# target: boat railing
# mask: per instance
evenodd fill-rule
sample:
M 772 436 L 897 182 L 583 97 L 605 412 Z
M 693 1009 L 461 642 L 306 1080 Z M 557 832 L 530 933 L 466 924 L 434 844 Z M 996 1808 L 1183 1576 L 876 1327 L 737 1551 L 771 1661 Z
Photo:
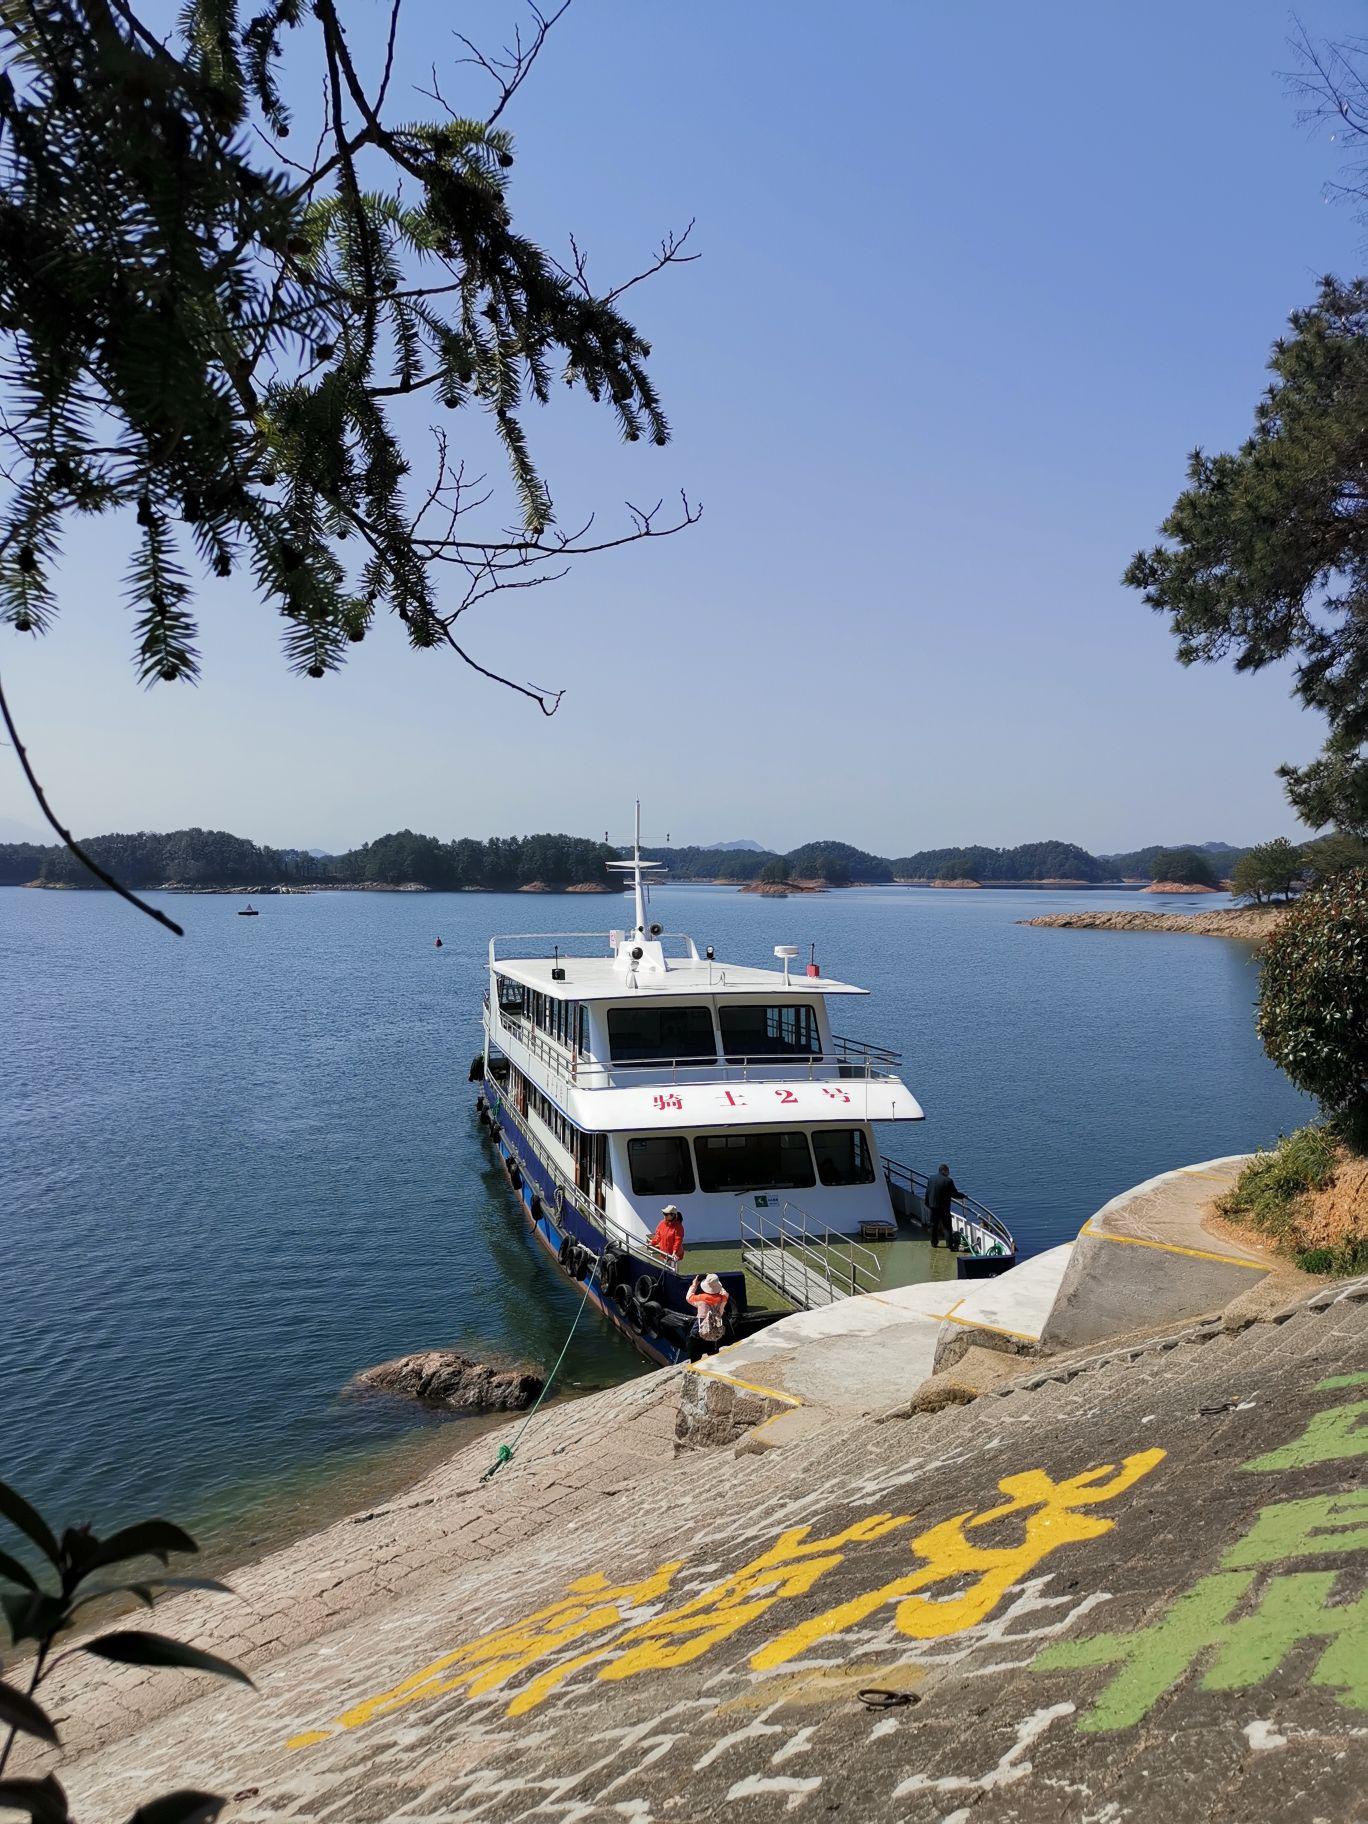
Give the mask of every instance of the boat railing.
M 865 1048 L 863 1053 L 844 1048 L 850 1041 L 836 1041 L 834 1050 L 812 1054 L 700 1055 L 628 1062 L 609 1062 L 588 1058 L 546 1036 L 522 1014 L 499 1006 L 498 1013 L 502 1033 L 525 1047 L 539 1062 L 573 1088 L 594 1089 L 668 1085 L 696 1081 L 702 1072 L 709 1082 L 725 1083 L 846 1080 L 895 1081 L 897 1056 L 874 1047 Z
M 951 1198 L 951 1227 L 976 1256 L 1016 1255 L 1015 1241 L 1005 1224 L 990 1210 L 975 1199 L 960 1193 Z M 927 1176 L 898 1161 L 884 1157 L 883 1165 L 895 1213 L 920 1218 L 929 1181 Z
M 893 1074 L 902 1064 L 902 1054 L 891 1049 L 841 1035 L 833 1035 L 833 1045 L 840 1061 L 857 1067 L 860 1075 L 871 1066 L 878 1074 Z
M 613 931 L 600 931 L 547 931 L 501 934 L 489 938 L 488 958 L 491 968 L 501 961 L 551 961 L 553 949 L 567 956 L 613 956 Z M 682 959 L 696 962 L 701 960 L 694 940 L 684 932 L 660 933 L 659 940 L 667 954 L 675 951 Z M 529 955 L 515 954 L 498 947 L 515 944 L 538 946 Z M 566 950 L 568 944 L 593 945 L 594 949 Z
M 565 1167 L 558 1163 L 507 1099 L 501 1096 L 501 1105 L 495 1112 L 498 1119 L 510 1120 L 516 1125 L 521 1140 L 537 1157 L 566 1202 L 605 1237 L 605 1241 L 621 1246 L 635 1257 L 667 1270 L 675 1270 L 678 1264 L 674 1257 L 666 1255 L 642 1237 L 632 1234 L 610 1216 L 565 1175 Z
M 881 1278 L 882 1263 L 875 1251 L 816 1222 L 803 1207 L 787 1201 L 777 1204 L 761 1195 L 741 1200 L 739 1221 L 743 1268 L 799 1307 L 809 1309 L 872 1291 Z

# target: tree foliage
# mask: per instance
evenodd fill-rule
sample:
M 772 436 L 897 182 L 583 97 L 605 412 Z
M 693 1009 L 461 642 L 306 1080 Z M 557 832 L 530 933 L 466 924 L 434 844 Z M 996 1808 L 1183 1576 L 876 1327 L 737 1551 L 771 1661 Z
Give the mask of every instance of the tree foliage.
M 383 837 L 326 861 L 327 874 L 340 881 L 394 884 L 417 883 L 437 890 L 479 889 L 512 890 L 538 882 L 552 886 L 608 883 L 606 863 L 617 854 L 611 847 L 585 838 L 548 834 L 490 839 L 482 842 L 467 838 L 446 842 L 406 830 Z
M 1231 875 L 1231 890 L 1237 898 L 1251 899 L 1257 903 L 1277 897 L 1290 897 L 1307 871 L 1304 851 L 1287 839 L 1279 837 L 1251 848 L 1237 863 Z
M 334 882 L 351 884 L 420 885 L 439 890 L 474 888 L 509 890 L 538 881 L 551 885 L 608 884 L 605 863 L 616 851 L 591 839 L 562 835 L 442 840 L 403 829 L 343 854 L 318 858 L 304 851 L 267 848 L 224 832 L 192 829 L 164 833 L 111 834 L 88 839 L 84 845 L 97 861 L 130 885 L 144 890 L 163 886 L 250 887 Z M 82 866 L 61 846 L 38 848 L 28 844 L 0 846 L 0 885 L 42 884 L 81 887 L 96 884 Z
M 1209 857 L 1214 868 L 1229 873 L 1247 850 L 1224 843 L 1152 845 L 1132 851 L 1109 854 L 1100 858 L 1109 870 L 1109 878 L 1156 878 L 1155 863 L 1159 857 L 1171 853 L 1176 848 L 1186 851 L 1193 850 Z
M 1302 844 L 1301 855 L 1303 870 L 1308 880 L 1318 883 L 1353 868 L 1368 868 L 1368 840 L 1339 832 Z
M 33 1656 L 23 1668 L 24 1686 L 0 1678 L 0 1809 L 25 1813 L 39 1824 L 69 1824 L 67 1792 L 52 1773 L 40 1778 L 4 1776 L 20 1734 L 60 1749 L 59 1724 L 35 1697 L 54 1665 L 53 1652 L 76 1627 L 88 1628 L 92 1609 L 112 1598 L 133 1599 L 151 1610 L 159 1594 L 186 1589 L 226 1592 L 226 1586 L 210 1578 L 171 1576 L 123 1568 L 153 1559 L 164 1569 L 173 1553 L 196 1553 L 197 1543 L 179 1527 L 163 1519 L 143 1520 L 101 1539 L 88 1525 L 65 1528 L 59 1535 L 17 1491 L 0 1482 L 0 1518 L 18 1537 L 19 1555 L 0 1548 L 0 1604 L 12 1646 L 33 1645 Z M 122 1626 L 111 1631 L 86 1633 L 60 1656 L 79 1653 L 122 1664 L 200 1671 L 251 1686 L 251 1678 L 230 1662 L 157 1632 Z M 136 1812 L 128 1824 L 155 1818 L 159 1824 L 212 1824 L 227 1801 L 205 1791 L 181 1790 L 161 1796 Z
M 73 516 L 109 516 L 124 529 L 130 553 L 125 585 L 142 679 L 167 681 L 197 674 L 197 578 L 246 572 L 258 597 L 280 613 L 288 663 L 315 678 L 339 664 L 382 609 L 395 613 L 414 648 L 449 645 L 483 671 L 452 632 L 460 615 L 494 591 L 551 579 L 565 557 L 676 529 L 695 516 L 635 512 L 619 536 L 561 528 L 523 427 L 525 407 L 548 402 L 556 375 L 606 410 L 623 438 L 664 444 L 670 433 L 646 365 L 651 349 L 617 304 L 625 285 L 596 291 L 580 257 L 562 265 L 515 228 L 508 193 L 515 143 L 499 117 L 533 61 L 554 15 L 502 64 L 482 60 L 501 85 L 496 107 L 483 119 L 458 114 L 436 95 L 429 118 L 395 125 L 389 91 L 401 11 L 395 0 L 383 66 L 368 77 L 355 62 L 336 0 L 262 0 L 241 14 L 235 0 L 188 0 L 165 41 L 128 1 L 33 0 L 0 10 L 8 73 L 0 82 L 0 450 L 12 497 L 0 538 L 0 617 L 21 633 L 41 633 L 57 613 L 54 573 Z M 438 431 L 418 488 L 407 490 L 417 460 L 407 399 L 430 409 L 482 411 L 503 451 L 518 511 L 478 532 L 465 521 L 491 494 Z M 314 71 L 323 77 L 318 118 L 296 121 L 286 92 L 314 93 Z M 682 236 L 669 236 L 643 276 L 681 258 Z M 551 713 L 556 695 L 516 684 Z
M 778 858 L 772 851 L 733 850 L 725 851 L 695 846 L 657 847 L 653 852 L 668 868 L 670 876 L 675 879 L 714 880 L 744 882 L 758 879 L 764 868 Z
M 1266 1052 L 1302 1090 L 1320 1100 L 1329 1111 L 1348 1117 L 1353 1131 L 1361 1137 L 1368 1114 L 1368 869 L 1355 869 L 1338 875 L 1304 895 L 1269 939 L 1264 951 L 1256 1026 Z
M 1151 878 L 1157 883 L 1170 882 L 1178 885 L 1213 888 L 1219 885 L 1219 876 L 1208 856 L 1195 849 L 1159 850 L 1151 864 Z
M 1080 880 L 1091 883 L 1111 878 L 1108 870 L 1099 859 L 1076 845 L 1058 841 L 1045 841 L 1004 848 L 969 846 L 925 850 L 893 860 L 890 864 L 894 878 L 906 880 L 973 879 L 982 882 L 1005 882 L 1051 880 Z

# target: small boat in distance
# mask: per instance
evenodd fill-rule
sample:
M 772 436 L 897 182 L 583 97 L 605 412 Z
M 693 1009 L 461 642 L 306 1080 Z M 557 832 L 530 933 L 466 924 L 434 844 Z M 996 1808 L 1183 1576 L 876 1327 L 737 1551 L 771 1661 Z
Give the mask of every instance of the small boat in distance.
M 256 917 L 260 915 L 254 907 L 249 904 L 246 907 L 238 909 L 238 916 L 243 917 Z
M 684 936 L 668 958 L 662 925 L 650 918 L 648 883 L 664 870 L 641 856 L 639 804 L 633 858 L 611 864 L 626 874 L 636 917 L 631 931 L 520 934 L 490 939 L 483 1049 L 469 1074 L 481 1086 L 476 1105 L 535 1238 L 601 1313 L 650 1359 L 665 1364 L 696 1358 L 699 1348 L 688 1291 L 694 1274 L 716 1273 L 727 1293 L 727 1342 L 791 1312 L 875 1289 L 884 1271 L 878 1241 L 913 1252 L 915 1280 L 935 1277 L 922 1173 L 880 1155 L 874 1125 L 919 1122 L 923 1111 L 897 1073 L 897 1054 L 831 1032 L 830 1009 L 868 991 L 824 976 L 814 958 L 801 977 L 790 973 L 796 946 L 774 946 L 781 970 L 725 964 Z M 1015 1244 L 1005 1225 L 975 1200 L 956 1194 L 950 1214 L 960 1277 L 993 1275 L 1015 1264 Z M 653 1245 L 656 1225 L 666 1203 L 683 1213 L 686 1252 L 681 1260 Z

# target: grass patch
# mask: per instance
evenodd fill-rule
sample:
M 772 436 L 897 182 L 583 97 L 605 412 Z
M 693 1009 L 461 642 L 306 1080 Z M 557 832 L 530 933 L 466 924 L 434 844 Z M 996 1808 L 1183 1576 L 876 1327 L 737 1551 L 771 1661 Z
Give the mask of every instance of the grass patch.
M 1360 1236 L 1330 1247 L 1319 1247 L 1302 1250 L 1295 1255 L 1295 1262 L 1301 1270 L 1311 1274 L 1339 1277 L 1355 1277 L 1368 1272 L 1368 1236 Z
M 1217 1203 L 1220 1215 L 1254 1228 L 1276 1239 L 1288 1239 L 1295 1228 L 1298 1209 L 1308 1193 L 1322 1190 L 1332 1183 L 1339 1155 L 1333 1136 L 1323 1127 L 1311 1125 L 1283 1137 L 1272 1152 L 1259 1152 L 1242 1171 L 1233 1189 Z
M 1258 1153 L 1243 1170 L 1233 1189 L 1215 1204 L 1219 1215 L 1267 1239 L 1278 1253 L 1291 1257 L 1303 1271 L 1319 1275 L 1350 1276 L 1368 1271 L 1368 1210 L 1337 1214 L 1328 1234 L 1323 1216 L 1327 1196 L 1334 1191 L 1337 1173 L 1347 1158 L 1342 1136 L 1332 1126 L 1310 1125 L 1282 1138 L 1274 1150 Z

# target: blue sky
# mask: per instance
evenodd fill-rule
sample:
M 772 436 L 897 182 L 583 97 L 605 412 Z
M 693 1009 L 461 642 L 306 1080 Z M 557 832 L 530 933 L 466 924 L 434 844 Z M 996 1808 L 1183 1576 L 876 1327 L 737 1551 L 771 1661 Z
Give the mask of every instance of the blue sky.
M 1247 431 L 1270 343 L 1322 271 L 1357 267 L 1363 234 L 1347 211 L 1323 200 L 1336 148 L 1301 126 L 1278 73 L 1291 67 L 1289 11 L 1265 0 L 1014 6 L 995 0 L 862 0 L 856 5 L 576 0 L 508 118 L 519 143 L 512 198 L 519 225 L 558 252 L 573 229 L 603 283 L 634 271 L 664 230 L 694 218 L 699 259 L 630 293 L 676 435 L 668 449 L 620 445 L 608 417 L 569 399 L 527 419 L 563 523 L 685 490 L 705 507 L 701 525 L 681 537 L 583 563 L 565 582 L 482 610 L 468 637 L 482 660 L 567 692 L 552 721 L 438 653 L 411 654 L 393 626 L 378 628 L 342 675 L 317 683 L 291 677 L 279 656 L 276 620 L 237 579 L 204 589 L 201 685 L 139 688 L 119 585 L 128 534 L 111 523 L 71 552 L 58 628 L 39 643 L 4 636 L 5 684 L 41 775 L 77 831 L 210 824 L 268 841 L 338 848 L 403 825 L 445 836 L 552 828 L 624 836 L 634 792 L 657 841 L 753 837 L 780 847 L 831 834 L 892 854 L 944 843 L 1063 837 L 1105 850 L 1155 841 L 1299 834 L 1273 772 L 1319 747 L 1321 727 L 1289 701 L 1287 677 L 1178 667 L 1165 625 L 1118 583 L 1123 566 L 1168 510 L 1191 446 L 1228 447 Z M 486 98 L 450 36 L 452 8 L 409 0 L 400 84 L 424 81 L 435 58 L 448 96 L 479 113 Z M 9 756 L 0 754 L 0 838 L 38 824 Z M 1310 0 L 1301 15 L 1314 34 L 1356 31 L 1362 10 L 1344 0 Z M 460 8 L 462 30 L 498 43 L 516 10 L 481 0 Z M 457 422 L 477 466 L 498 464 L 481 426 Z M 355 0 L 353 44 L 365 47 L 380 17 L 370 0 Z

